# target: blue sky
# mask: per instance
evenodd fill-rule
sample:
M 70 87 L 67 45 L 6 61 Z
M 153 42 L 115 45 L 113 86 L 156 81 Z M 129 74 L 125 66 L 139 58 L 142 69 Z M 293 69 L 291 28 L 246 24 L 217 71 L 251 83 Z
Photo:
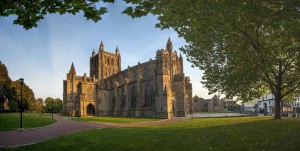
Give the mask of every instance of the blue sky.
M 72 62 L 74 63 L 77 75 L 89 74 L 89 59 L 94 48 L 96 53 L 102 40 L 106 51 L 114 52 L 117 46 L 119 47 L 122 59 L 122 69 L 126 69 L 129 66 L 133 66 L 140 62 L 145 62 L 154 57 L 158 49 L 165 49 L 168 37 L 170 37 L 173 44 L 173 48 L 179 52 L 179 48 L 185 44 L 185 40 L 178 37 L 177 33 L 172 29 L 166 30 L 157 29 L 154 24 L 158 22 L 155 16 L 150 15 L 138 19 L 134 19 L 121 13 L 126 7 L 125 2 L 119 1 L 113 4 L 105 4 L 108 9 L 108 13 L 103 16 L 101 21 L 95 23 L 84 18 L 82 14 L 71 15 L 69 14 L 63 15 L 53 14 L 45 16 L 45 19 L 40 21 L 37 28 L 26 30 L 22 27 L 18 25 L 13 25 L 13 21 L 16 17 L 15 16 L 5 17 L 0 17 L 0 60 L 7 66 L 9 74 L 13 81 L 21 77 L 25 79 L 25 83 L 33 89 L 36 98 L 45 98 L 49 96 L 62 99 L 63 91 L 63 81 L 66 77 L 66 74 L 69 70 Z M 187 76 L 190 76 L 193 87 L 193 95 L 197 95 L 206 98 L 210 98 L 207 91 L 200 82 L 203 72 L 196 68 L 192 68 L 190 63 L 184 60 L 184 71 Z

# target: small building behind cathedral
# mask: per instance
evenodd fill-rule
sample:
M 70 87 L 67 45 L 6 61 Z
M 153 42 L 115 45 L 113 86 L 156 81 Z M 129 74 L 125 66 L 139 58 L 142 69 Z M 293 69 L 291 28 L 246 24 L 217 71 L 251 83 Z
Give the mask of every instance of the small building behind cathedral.
M 147 62 L 141 63 L 123 70 L 121 68 L 121 53 L 117 46 L 115 53 L 107 52 L 102 41 L 97 54 L 93 49 L 90 61 L 90 73 L 88 77 L 85 73 L 82 77 L 77 75 L 73 62 L 69 73 L 67 73 L 66 80 L 63 80 L 63 110 L 66 115 L 79 117 L 92 116 L 114 116 L 137 117 L 171 118 L 176 117 L 183 117 L 192 112 L 192 85 L 189 77 L 185 76 L 183 69 L 183 58 L 174 51 L 172 43 L 169 37 L 165 50 L 164 48 L 156 52 L 156 59 L 151 59 Z
M 192 99 L 193 105 L 192 103 L 194 113 L 199 112 L 219 112 L 224 110 L 224 103 L 222 99 L 221 99 L 216 95 L 215 95 L 210 99 L 206 99 L 199 97 L 196 94 Z

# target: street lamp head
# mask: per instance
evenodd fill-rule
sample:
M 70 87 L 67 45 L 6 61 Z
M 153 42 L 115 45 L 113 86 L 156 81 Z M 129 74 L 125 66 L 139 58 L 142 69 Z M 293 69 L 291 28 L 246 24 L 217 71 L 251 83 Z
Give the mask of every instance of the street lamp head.
M 20 83 L 23 84 L 24 83 L 24 79 L 23 78 L 19 78 Z

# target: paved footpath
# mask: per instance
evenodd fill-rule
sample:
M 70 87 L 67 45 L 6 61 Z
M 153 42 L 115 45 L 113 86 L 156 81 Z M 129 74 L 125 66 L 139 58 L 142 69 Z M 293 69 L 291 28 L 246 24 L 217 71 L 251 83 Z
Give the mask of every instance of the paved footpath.
M 0 147 L 11 147 L 22 146 L 36 143 L 44 141 L 50 139 L 69 134 L 86 130 L 98 128 L 115 127 L 132 127 L 145 126 L 156 125 L 167 124 L 184 120 L 184 118 L 177 118 L 169 120 L 165 120 L 150 122 L 134 123 L 124 124 L 102 123 L 94 123 L 86 122 L 88 123 L 81 122 L 77 122 L 67 118 L 56 115 L 54 115 L 54 119 L 58 120 L 57 121 L 56 123 L 44 127 L 28 129 L 24 129 L 23 131 L 18 131 L 0 132 Z

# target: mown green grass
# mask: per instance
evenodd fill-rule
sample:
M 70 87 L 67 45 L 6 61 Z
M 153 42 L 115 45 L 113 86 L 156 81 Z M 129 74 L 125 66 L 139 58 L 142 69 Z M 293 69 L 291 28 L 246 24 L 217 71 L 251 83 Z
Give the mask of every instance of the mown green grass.
M 73 120 L 83 122 L 94 122 L 111 123 L 130 123 L 145 122 L 149 122 L 161 120 L 163 119 L 146 118 L 137 118 L 121 117 L 87 117 L 85 118 L 70 118 Z
M 208 114 L 221 113 L 235 113 L 237 112 L 226 110 L 222 110 L 224 111 L 218 111 L 204 112 L 196 112 L 199 113 L 204 114 Z
M 38 150 L 49 151 L 53 150 L 57 151 L 76 150 L 105 150 L 137 150 L 180 151 L 218 150 L 222 151 L 226 150 L 231 151 L 250 150 L 248 151 L 266 150 L 274 151 L 281 150 L 299 150 L 300 146 L 299 139 L 300 141 L 300 120 L 292 119 L 272 120 L 271 118 L 259 117 L 245 117 L 241 118 L 214 118 L 190 119 L 182 122 L 165 125 L 144 127 L 126 128 L 112 128 L 96 129 L 69 135 L 32 145 L 22 147 L 3 149 L 4 150 Z
M 23 128 L 31 128 L 40 127 L 55 123 L 55 120 L 50 119 L 52 118 L 47 118 L 44 116 L 49 116 L 49 114 L 35 113 L 23 113 Z M 0 116 L 0 131 L 9 131 L 16 130 L 20 128 L 20 113 L 1 113 Z

